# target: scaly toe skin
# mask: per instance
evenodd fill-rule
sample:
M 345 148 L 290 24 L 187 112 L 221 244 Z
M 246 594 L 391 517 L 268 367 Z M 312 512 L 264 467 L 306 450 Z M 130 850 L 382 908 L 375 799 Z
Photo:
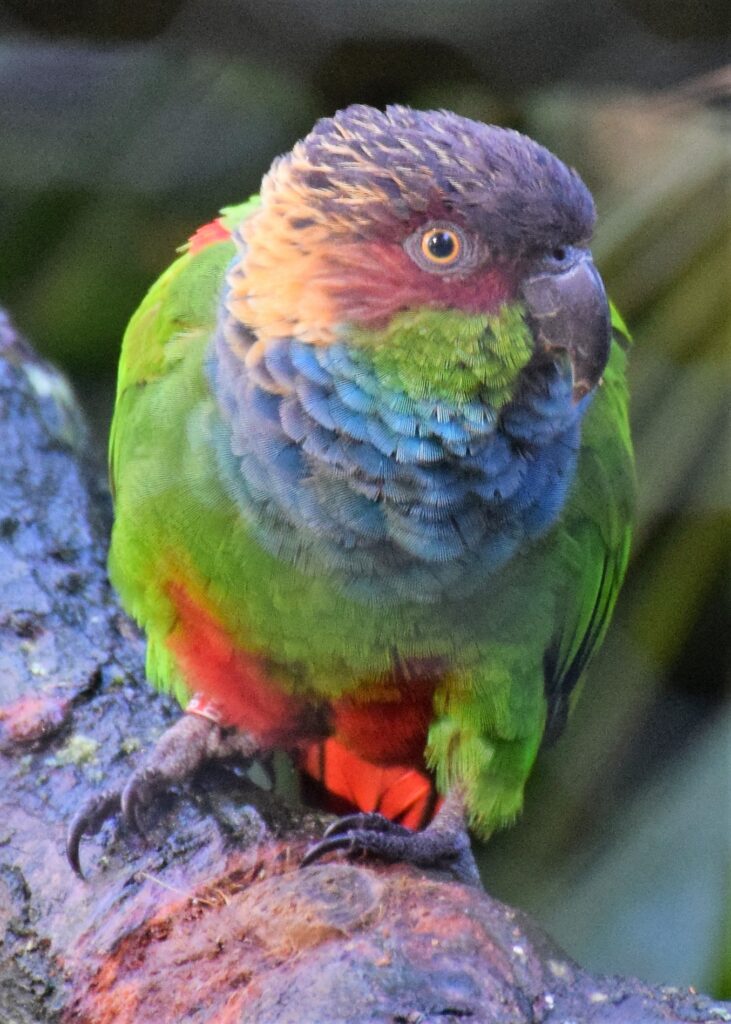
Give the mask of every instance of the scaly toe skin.
M 168 789 L 169 781 L 152 768 L 144 767 L 133 772 L 125 785 L 121 795 L 121 809 L 123 820 L 128 827 L 144 837 L 145 831 L 143 813 L 154 801 L 156 797 Z
M 328 828 L 323 839 L 308 850 L 301 862 L 302 867 L 308 866 L 330 853 L 341 851 L 349 857 L 368 855 L 390 862 L 404 862 L 420 867 L 448 871 L 456 880 L 473 885 L 481 885 L 467 832 L 430 828 L 418 832 L 414 832 L 379 815 L 354 814 L 336 822 Z
M 164 733 L 146 757 L 144 764 L 133 772 L 122 790 L 107 790 L 88 802 L 74 818 L 69 829 L 66 848 L 68 861 L 75 872 L 82 877 L 79 855 L 81 841 L 84 835 L 92 835 L 99 829 L 105 820 L 121 810 L 123 820 L 128 827 L 144 836 L 144 811 L 162 793 L 191 777 L 206 760 L 233 757 L 250 758 L 257 750 L 256 744 L 248 735 L 221 727 L 209 719 L 196 714 L 185 714 Z
M 121 793 L 117 790 L 106 790 L 86 802 L 72 820 L 68 829 L 66 841 L 66 853 L 67 859 L 72 869 L 79 878 L 84 877 L 80 862 L 80 846 L 83 835 L 95 835 L 107 819 L 119 812 L 121 805 Z

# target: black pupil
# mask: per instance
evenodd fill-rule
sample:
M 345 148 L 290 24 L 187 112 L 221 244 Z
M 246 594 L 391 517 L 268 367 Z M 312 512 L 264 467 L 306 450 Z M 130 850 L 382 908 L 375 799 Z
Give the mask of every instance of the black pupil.
M 434 258 L 442 260 L 446 259 L 453 255 L 455 248 L 455 239 L 448 231 L 435 231 L 430 236 L 427 245 L 429 252 Z

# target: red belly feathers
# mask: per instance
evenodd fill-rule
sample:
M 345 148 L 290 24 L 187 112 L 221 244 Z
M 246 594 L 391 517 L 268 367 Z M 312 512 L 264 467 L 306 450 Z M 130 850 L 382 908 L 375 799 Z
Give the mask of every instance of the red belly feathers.
M 424 827 L 436 809 L 436 793 L 425 768 L 423 756 L 432 709 L 432 697 L 442 667 L 435 663 L 395 667 L 390 678 L 363 687 L 363 698 L 352 695 L 328 702 L 294 696 L 279 685 L 266 659 L 241 650 L 201 600 L 194 598 L 189 588 L 178 582 L 168 584 L 168 593 L 176 609 L 178 621 L 167 642 L 195 698 L 189 710 L 250 733 L 266 750 L 276 747 L 293 750 L 304 775 L 307 796 L 337 813 L 352 809 L 379 812 L 410 827 Z

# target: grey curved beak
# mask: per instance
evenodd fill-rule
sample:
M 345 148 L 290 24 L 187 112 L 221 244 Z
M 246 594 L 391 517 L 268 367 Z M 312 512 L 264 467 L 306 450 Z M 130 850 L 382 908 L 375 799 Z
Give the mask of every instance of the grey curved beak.
M 611 337 L 611 327 L 609 305 L 602 280 L 588 252 L 581 252 L 565 269 L 561 267 L 542 271 L 524 280 L 521 291 L 538 352 L 566 351 L 570 359 L 573 372 L 573 398 L 576 403 L 599 383 L 609 356 Z

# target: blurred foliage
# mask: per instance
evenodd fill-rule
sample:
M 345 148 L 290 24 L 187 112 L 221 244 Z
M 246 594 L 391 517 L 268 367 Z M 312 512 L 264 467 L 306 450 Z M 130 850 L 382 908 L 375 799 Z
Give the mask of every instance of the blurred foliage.
M 727 114 L 729 75 L 721 71 L 726 3 L 686 4 L 631 0 L 584 5 L 575 0 L 456 0 L 452 3 L 320 0 L 166 0 L 150 4 L 88 0 L 73 6 L 10 0 L 0 11 L 0 145 L 0 298 L 36 345 L 71 372 L 103 438 L 110 413 L 118 338 L 142 294 L 184 240 L 219 208 L 253 193 L 272 158 L 308 130 L 315 118 L 353 101 L 439 106 L 524 129 L 578 167 L 596 195 L 601 220 L 594 249 L 608 287 L 636 335 L 631 372 L 640 497 L 633 561 L 612 628 L 564 739 L 541 757 L 519 825 L 494 838 L 480 855 L 490 891 L 532 912 L 586 966 L 731 994 L 731 908 L 728 885 L 729 843 L 728 563 L 729 233 Z

